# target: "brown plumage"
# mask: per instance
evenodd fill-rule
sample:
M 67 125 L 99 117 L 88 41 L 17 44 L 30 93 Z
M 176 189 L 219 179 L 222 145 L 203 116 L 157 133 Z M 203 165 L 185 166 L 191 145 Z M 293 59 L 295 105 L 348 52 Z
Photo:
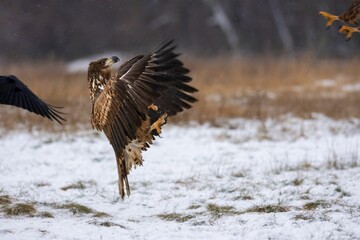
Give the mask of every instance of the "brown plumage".
M 161 45 L 155 50 L 145 55 L 140 55 L 133 58 L 121 65 L 116 73 L 111 73 L 111 65 L 119 61 L 118 57 L 104 58 L 89 64 L 88 73 L 88 81 L 90 93 L 90 98 L 92 102 L 91 121 L 93 128 L 104 132 L 114 149 L 119 177 L 119 194 L 123 199 L 126 193 L 130 196 L 130 189 L 127 176 L 133 167 L 141 166 L 143 161 L 141 152 L 147 149 L 152 142 L 161 132 L 161 126 L 166 123 L 167 117 L 172 116 L 190 107 L 197 100 L 189 94 L 198 91 L 187 84 L 193 79 L 186 75 L 189 71 L 178 58 L 179 54 L 173 52 L 175 48 L 171 41 Z
M 328 30 L 331 26 L 332 26 L 333 22 L 339 20 L 344 22 L 347 24 L 351 24 L 358 25 L 357 20 L 360 19 L 360 0 L 354 0 L 349 8 L 342 14 L 337 16 L 320 10 L 319 14 L 326 18 L 328 20 L 326 25 Z M 360 28 L 356 27 L 352 27 L 345 25 L 339 29 L 339 32 L 345 35 L 346 35 L 347 40 L 350 40 L 351 37 L 354 32 L 360 32 Z
M 36 114 L 49 119 L 52 121 L 54 120 L 61 124 L 65 119 L 61 116 L 62 114 L 58 109 L 58 107 L 55 107 L 46 103 L 38 97 L 23 83 L 15 76 L 11 75 L 9 76 L 0 76 L 0 104 L 12 105 L 17 107 L 22 108 Z

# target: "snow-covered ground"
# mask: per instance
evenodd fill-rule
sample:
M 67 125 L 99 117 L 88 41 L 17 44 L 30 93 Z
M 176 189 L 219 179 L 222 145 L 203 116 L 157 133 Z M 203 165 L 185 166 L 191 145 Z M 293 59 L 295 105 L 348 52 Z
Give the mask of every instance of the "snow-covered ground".
M 105 137 L 92 131 L 61 135 L 21 132 L 8 134 L 0 137 L 0 202 L 1 206 L 0 221 L 0 239 L 198 239 L 360 239 L 360 120 L 335 121 L 319 116 L 312 120 L 302 120 L 289 117 L 283 120 L 261 122 L 239 119 L 216 124 L 216 128 L 208 125 L 166 126 L 162 137 L 144 154 L 145 160 L 144 166 L 133 170 L 130 175 L 131 195 L 123 201 L 119 199 L 117 189 L 117 174 L 113 151 Z M 30 214 L 16 215 L 20 203 L 26 203 L 35 208 Z

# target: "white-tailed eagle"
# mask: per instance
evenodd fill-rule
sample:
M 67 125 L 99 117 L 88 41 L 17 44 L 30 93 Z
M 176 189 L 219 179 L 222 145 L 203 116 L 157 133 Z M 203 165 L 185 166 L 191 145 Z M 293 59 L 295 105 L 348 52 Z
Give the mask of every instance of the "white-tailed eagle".
M 133 167 L 142 165 L 143 161 L 141 152 L 146 150 L 152 142 L 161 132 L 162 125 L 166 123 L 168 117 L 174 116 L 185 109 L 191 108 L 191 104 L 197 101 L 191 94 L 198 90 L 188 84 L 192 79 L 187 75 L 189 71 L 178 58 L 179 54 L 174 53 L 175 46 L 170 41 L 160 45 L 156 50 L 144 55 L 137 56 L 123 63 L 114 74 L 111 70 L 111 66 L 119 61 L 119 57 L 104 58 L 90 63 L 88 70 L 88 83 L 92 105 L 91 116 L 91 123 L 93 128 L 104 132 L 113 148 L 115 153 L 119 180 L 119 194 L 123 199 L 126 193 L 130 196 L 130 189 L 127 176 Z

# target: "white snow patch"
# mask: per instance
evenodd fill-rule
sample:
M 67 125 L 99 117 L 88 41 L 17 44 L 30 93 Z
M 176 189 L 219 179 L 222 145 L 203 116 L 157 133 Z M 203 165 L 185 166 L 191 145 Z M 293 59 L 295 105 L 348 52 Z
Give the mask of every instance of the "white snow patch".
M 360 235 L 360 161 L 360 122 L 357 118 L 346 121 L 333 121 L 320 115 L 311 121 L 292 118 L 279 121 L 269 120 L 263 122 L 238 119 L 219 123 L 220 128 L 207 125 L 187 126 L 165 126 L 163 134 L 148 151 L 144 152 L 145 165 L 132 171 L 129 177 L 132 195 L 123 201 L 119 200 L 117 189 L 117 173 L 113 150 L 104 136 L 88 131 L 65 135 L 19 132 L 0 137 L 0 195 L 9 195 L 17 202 L 33 203 L 39 212 L 46 211 L 53 214 L 54 218 L 20 216 L 10 217 L 0 212 L 0 239 L 199 239 L 357 239 Z M 90 214 L 75 214 L 53 206 L 75 202 L 112 215 L 107 218 L 97 218 Z M 80 181 L 88 183 L 84 189 L 60 190 L 65 186 Z M 284 212 L 278 212 L 267 208 L 269 212 L 261 213 L 257 208 L 270 205 L 284 207 Z M 212 212 L 209 206 L 231 206 L 229 211 Z M 177 213 L 174 221 L 165 220 L 158 215 Z M 315 208 L 305 210 L 304 204 L 309 204 Z
M 336 85 L 336 81 L 332 79 L 324 79 L 316 81 L 316 85 L 319 86 L 327 88 L 330 87 L 334 87 Z
M 206 97 L 206 101 L 209 102 L 219 103 L 220 102 L 223 100 L 223 96 L 219 94 L 212 94 L 207 96 Z
M 342 88 L 343 91 L 350 92 L 355 92 L 360 91 L 360 82 L 357 83 L 344 85 Z

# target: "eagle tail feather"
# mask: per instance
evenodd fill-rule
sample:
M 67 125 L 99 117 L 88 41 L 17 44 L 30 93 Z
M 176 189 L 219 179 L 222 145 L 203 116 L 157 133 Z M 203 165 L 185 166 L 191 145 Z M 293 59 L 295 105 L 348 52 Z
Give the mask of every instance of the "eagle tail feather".
M 126 193 L 129 197 L 130 193 L 130 189 L 128 180 L 127 175 L 126 167 L 124 157 L 123 159 L 117 158 L 117 165 L 119 181 L 118 186 L 119 184 L 119 193 L 122 199 L 124 199 L 125 195 L 125 186 L 126 188 Z
M 128 172 L 126 168 L 127 164 L 126 166 L 126 160 L 124 157 L 122 160 L 123 166 L 124 166 L 122 170 L 123 170 L 123 176 L 122 176 L 123 178 L 122 179 L 124 182 L 126 186 L 126 191 L 128 198 L 130 195 L 130 189 L 129 185 L 128 178 L 127 179 Z

